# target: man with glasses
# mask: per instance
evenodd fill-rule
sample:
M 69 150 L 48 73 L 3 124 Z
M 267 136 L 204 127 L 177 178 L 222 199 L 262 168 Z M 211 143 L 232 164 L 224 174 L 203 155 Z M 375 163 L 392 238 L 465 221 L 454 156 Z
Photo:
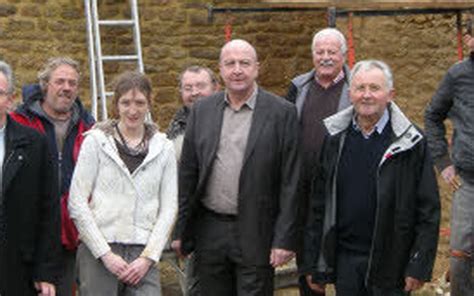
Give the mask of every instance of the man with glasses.
M 78 239 L 75 227 L 69 216 L 67 205 L 70 183 L 75 164 L 83 138 L 83 133 L 91 127 L 94 122 L 93 118 L 83 107 L 78 97 L 80 78 L 79 64 L 74 60 L 66 57 L 50 58 L 38 75 L 39 84 L 30 85 L 23 87 L 23 103 L 11 114 L 12 118 L 20 123 L 33 128 L 46 135 L 49 151 L 56 163 L 59 175 L 57 184 L 61 198 L 61 231 L 62 253 L 59 258 L 61 265 L 61 275 L 57 283 L 57 295 L 62 296 L 72 295 L 74 279 L 75 257 Z
M 177 158 L 179 161 L 181 148 L 187 121 L 192 104 L 198 99 L 212 95 L 219 90 L 220 86 L 217 78 L 214 72 L 209 68 L 202 66 L 193 65 L 186 68 L 180 75 L 178 80 L 179 86 L 179 90 L 183 104 L 182 108 L 179 109 L 170 123 L 167 131 L 167 135 L 175 144 Z
M 54 280 L 58 272 L 56 262 L 60 248 L 59 205 L 57 198 L 55 179 L 55 170 L 47 148 L 46 139 L 34 130 L 23 126 L 12 120 L 7 114 L 8 110 L 12 107 L 14 99 L 14 80 L 11 66 L 0 60 L 0 184 L 2 189 L 0 193 L 0 295 L 7 296 L 14 295 L 31 296 L 36 295 L 55 296 Z
M 192 105 L 197 99 L 206 97 L 211 95 L 219 90 L 219 85 L 218 80 L 214 72 L 209 68 L 202 66 L 193 65 L 186 68 L 179 76 L 179 90 L 183 104 L 183 107 L 178 110 L 175 115 L 168 128 L 167 133 L 168 138 L 172 140 L 175 146 L 176 155 L 178 160 L 180 159 L 181 150 L 188 117 Z M 186 296 L 196 296 L 201 295 L 199 288 L 199 282 L 198 275 L 195 268 L 195 256 L 191 255 L 185 258 L 185 274 Z M 181 252 L 181 239 L 174 239 L 171 244 L 172 248 L 180 258 L 184 257 Z
M 296 110 L 293 105 L 257 86 L 256 81 L 258 75 L 259 65 L 255 48 L 244 40 L 231 40 L 221 50 L 219 65 L 220 73 L 226 87 L 225 91 L 195 102 L 188 121 L 179 168 L 179 218 L 177 228 L 177 237 L 182 240 L 182 252 L 187 255 L 194 250 L 202 293 L 209 296 L 236 295 L 273 295 L 273 284 L 274 268 L 285 263 L 294 256 L 296 213 L 296 189 L 299 172 L 298 167 L 297 126 Z

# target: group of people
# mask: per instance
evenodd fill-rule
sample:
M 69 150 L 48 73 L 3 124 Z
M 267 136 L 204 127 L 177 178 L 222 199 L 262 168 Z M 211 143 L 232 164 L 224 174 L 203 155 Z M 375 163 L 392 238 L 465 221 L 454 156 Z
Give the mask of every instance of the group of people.
M 183 104 L 169 125 L 166 135 L 146 119 L 152 104 L 152 86 L 145 74 L 127 72 L 116 77 L 112 102 L 112 119 L 96 123 L 77 98 L 81 74 L 77 62 L 68 58 L 52 58 L 39 73 L 39 84 L 23 87 L 23 103 L 13 110 L 14 82 L 12 70 L 8 64 L 0 61 L 0 181 L 0 295 L 71 295 L 75 281 L 81 295 L 161 295 L 157 263 L 169 241 L 172 249 L 186 261 L 187 295 L 273 295 L 274 270 L 296 256 L 301 296 L 324 295 L 327 284 L 334 284 L 338 296 L 375 296 L 408 295 L 430 280 L 436 255 L 440 218 L 440 204 L 434 164 L 454 190 L 451 237 L 451 269 L 452 295 L 474 295 L 474 222 L 474 134 L 473 110 L 474 81 L 474 39 L 467 35 L 465 40 L 473 54 L 449 70 L 425 112 L 425 133 L 408 119 L 396 104 L 393 75 L 388 65 L 380 60 L 361 60 L 351 70 L 345 65 L 346 41 L 342 33 L 331 27 L 315 33 L 311 47 L 314 69 L 293 79 L 285 98 L 274 95 L 257 84 L 259 65 L 257 52 L 249 42 L 237 38 L 222 46 L 218 64 L 223 86 L 210 68 L 195 66 L 187 67 L 179 76 L 179 90 Z M 444 120 L 450 117 L 455 125 L 451 152 L 447 141 Z

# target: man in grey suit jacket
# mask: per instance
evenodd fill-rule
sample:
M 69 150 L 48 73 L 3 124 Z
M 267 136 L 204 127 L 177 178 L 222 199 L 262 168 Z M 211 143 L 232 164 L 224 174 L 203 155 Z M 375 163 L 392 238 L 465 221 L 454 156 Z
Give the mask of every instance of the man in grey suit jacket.
M 196 102 L 191 111 L 185 136 L 179 172 L 179 192 L 180 206 L 177 232 L 182 241 L 182 253 L 195 252 L 202 293 L 206 295 L 273 295 L 273 280 L 274 268 L 288 262 L 294 255 L 296 228 L 296 191 L 299 173 L 297 140 L 298 134 L 296 109 L 293 105 L 256 86 L 259 66 L 255 49 L 245 40 L 232 40 L 222 48 L 220 58 L 220 72 L 226 87 L 225 91 Z

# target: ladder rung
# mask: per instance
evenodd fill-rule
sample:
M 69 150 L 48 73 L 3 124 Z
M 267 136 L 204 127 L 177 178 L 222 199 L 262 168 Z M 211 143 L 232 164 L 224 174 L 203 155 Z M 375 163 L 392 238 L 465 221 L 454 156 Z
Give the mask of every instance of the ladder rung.
M 134 21 L 132 20 L 99 20 L 98 23 L 99 25 L 108 26 L 130 26 L 134 25 Z
M 138 56 L 136 55 L 105 55 L 103 56 L 102 57 L 102 61 L 106 62 L 107 61 L 133 61 L 138 60 Z

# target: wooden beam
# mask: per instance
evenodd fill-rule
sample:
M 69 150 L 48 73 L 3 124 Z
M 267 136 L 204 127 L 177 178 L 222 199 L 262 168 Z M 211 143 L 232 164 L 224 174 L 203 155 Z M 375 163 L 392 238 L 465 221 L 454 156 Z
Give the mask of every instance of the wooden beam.
M 401 9 L 412 8 L 443 8 L 466 9 L 474 7 L 474 1 L 458 0 L 420 0 L 416 1 L 404 0 L 385 0 L 380 1 L 368 0 L 293 0 L 262 0 L 262 2 L 270 6 L 279 7 L 283 6 L 288 7 L 334 7 L 344 9 L 364 10 L 368 9 L 373 10 Z

